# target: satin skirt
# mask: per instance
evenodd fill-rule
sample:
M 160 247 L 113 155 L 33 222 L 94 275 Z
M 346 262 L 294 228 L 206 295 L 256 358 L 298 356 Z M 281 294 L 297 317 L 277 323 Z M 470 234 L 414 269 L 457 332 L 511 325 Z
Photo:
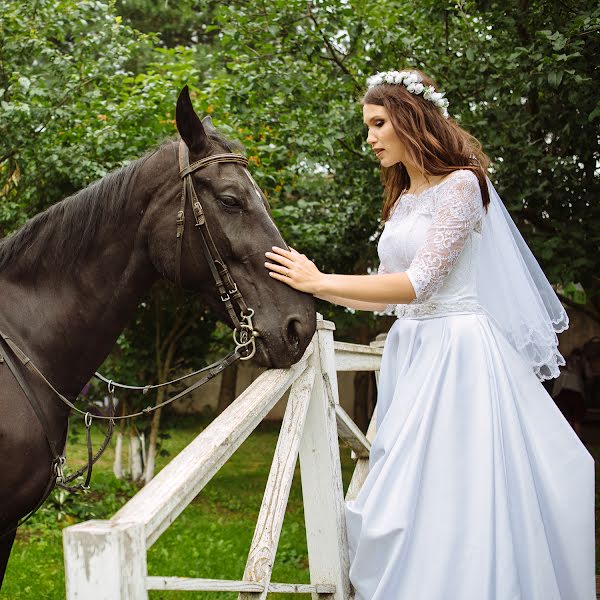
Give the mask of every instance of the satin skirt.
M 595 600 L 595 552 L 594 461 L 535 375 L 486 314 L 457 314 L 423 319 L 397 319 L 388 334 L 382 359 L 377 406 L 377 429 L 369 461 L 369 474 L 357 497 L 345 504 L 350 560 L 350 578 L 357 600 Z

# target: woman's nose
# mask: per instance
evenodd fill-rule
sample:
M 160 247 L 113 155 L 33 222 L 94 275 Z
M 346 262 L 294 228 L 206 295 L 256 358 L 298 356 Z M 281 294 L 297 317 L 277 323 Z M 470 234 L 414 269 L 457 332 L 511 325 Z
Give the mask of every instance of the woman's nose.
M 367 137 L 367 143 L 371 145 L 372 145 L 377 141 L 375 136 L 370 130 Z

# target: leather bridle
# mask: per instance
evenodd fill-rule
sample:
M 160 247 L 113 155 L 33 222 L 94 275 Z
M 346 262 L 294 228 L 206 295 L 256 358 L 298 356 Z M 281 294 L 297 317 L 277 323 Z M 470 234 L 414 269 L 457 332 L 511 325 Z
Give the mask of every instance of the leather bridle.
M 0 532 L 0 540 L 31 517 L 41 506 L 56 484 L 72 491 L 79 489 L 89 489 L 92 468 L 109 443 L 116 421 L 149 414 L 171 403 L 201 386 L 238 360 L 249 360 L 256 352 L 255 338 L 259 335 L 252 322 L 254 310 L 248 307 L 216 245 L 211 235 L 202 206 L 194 187 L 192 174 L 200 169 L 216 163 L 233 163 L 247 167 L 248 161 L 244 156 L 232 153 L 224 153 L 212 155 L 189 164 L 189 150 L 184 141 L 180 139 L 178 157 L 182 185 L 181 202 L 176 221 L 176 283 L 181 288 L 181 262 L 183 239 L 185 228 L 185 211 L 188 200 L 192 210 L 206 259 L 221 299 L 234 325 L 233 337 L 236 348 L 222 359 L 195 372 L 166 383 L 143 386 L 129 386 L 108 380 L 99 373 L 95 373 L 96 377 L 107 383 L 111 407 L 110 415 L 93 415 L 80 409 L 56 389 L 31 360 L 8 335 L 0 331 L 0 364 L 6 364 L 29 401 L 43 428 L 53 457 L 50 478 L 41 499 L 30 513 L 7 531 Z M 50 434 L 49 427 L 43 411 L 18 367 L 18 363 L 32 373 L 72 410 L 84 415 L 88 454 L 88 464 L 69 476 L 64 474 L 65 456 L 60 452 Z M 200 373 L 206 373 L 203 377 L 184 390 L 157 405 L 147 407 L 135 413 L 116 416 L 114 412 L 114 401 L 113 394 L 116 387 L 141 390 L 144 394 L 152 389 L 172 384 Z M 93 456 L 90 430 L 93 419 L 108 420 L 108 430 L 101 448 Z M 74 487 L 67 485 L 84 473 L 86 478 L 84 483 Z M 260 190 L 246 169 L 246 173 L 255 189 Z
M 202 205 L 196 193 L 192 176 L 194 172 L 216 163 L 235 163 L 247 167 L 248 159 L 241 155 L 232 153 L 224 153 L 212 155 L 189 164 L 189 150 L 184 141 L 180 140 L 178 154 L 180 173 L 183 183 L 180 206 L 176 222 L 176 237 L 177 241 L 176 254 L 176 283 L 181 288 L 181 260 L 185 221 L 185 210 L 188 199 L 195 219 L 195 226 L 199 232 L 204 254 L 222 301 L 234 325 L 233 335 L 237 350 L 245 351 L 240 360 L 250 360 L 256 351 L 255 342 L 258 332 L 254 329 L 252 321 L 254 310 L 248 307 L 225 262 L 218 251 L 210 232 Z M 234 306 L 234 302 L 239 310 L 239 317 Z M 247 171 L 246 171 L 252 182 L 256 185 Z

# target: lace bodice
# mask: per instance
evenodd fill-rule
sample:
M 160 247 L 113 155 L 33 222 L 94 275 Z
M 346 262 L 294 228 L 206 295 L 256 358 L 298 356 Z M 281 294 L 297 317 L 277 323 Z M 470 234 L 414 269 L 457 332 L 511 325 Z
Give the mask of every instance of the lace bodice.
M 476 287 L 478 250 L 480 241 L 483 210 L 481 193 L 477 177 L 470 170 L 457 170 L 437 185 L 429 188 L 419 195 L 405 194 L 401 196 L 385 226 L 378 245 L 380 261 L 379 273 L 406 272 L 415 290 L 416 298 L 411 304 L 441 305 L 458 307 L 476 304 L 478 300 Z M 389 305 L 385 313 L 398 313 L 406 310 L 406 305 Z

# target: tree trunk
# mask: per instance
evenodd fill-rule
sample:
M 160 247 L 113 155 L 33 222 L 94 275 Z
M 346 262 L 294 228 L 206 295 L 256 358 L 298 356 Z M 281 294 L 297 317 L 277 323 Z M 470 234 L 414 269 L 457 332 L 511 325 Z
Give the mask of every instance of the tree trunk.
M 122 431 L 118 431 L 117 436 L 116 434 L 115 453 L 113 467 L 113 473 L 118 480 L 123 479 L 123 467 L 122 463 L 123 441 L 123 435 Z
M 154 477 L 157 450 L 158 438 L 160 427 L 161 409 L 157 409 L 154 413 L 152 419 L 147 453 L 147 457 L 144 474 L 144 486 Z M 161 388 L 158 390 L 156 403 L 159 404 L 164 400 L 165 394 L 164 392 L 165 388 Z
M 129 468 L 132 481 L 138 481 L 142 478 L 143 472 L 143 464 L 142 459 L 140 438 L 135 430 L 131 427 L 129 434 Z
M 179 314 L 173 325 L 163 339 L 162 334 L 160 304 L 160 296 L 154 298 L 155 314 L 155 363 L 159 381 L 166 381 L 170 373 L 179 340 L 190 327 L 190 322 L 185 322 Z M 161 417 L 161 409 L 157 409 L 153 414 L 147 450 L 143 481 L 145 486 L 154 476 Z M 161 404 L 168 396 L 169 386 L 159 388 L 157 392 L 155 406 Z
M 221 414 L 235 399 L 236 395 L 236 388 L 238 369 L 238 363 L 236 362 L 223 371 L 222 374 L 217 411 L 217 414 Z

